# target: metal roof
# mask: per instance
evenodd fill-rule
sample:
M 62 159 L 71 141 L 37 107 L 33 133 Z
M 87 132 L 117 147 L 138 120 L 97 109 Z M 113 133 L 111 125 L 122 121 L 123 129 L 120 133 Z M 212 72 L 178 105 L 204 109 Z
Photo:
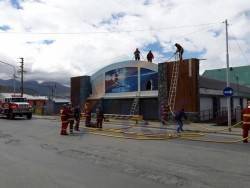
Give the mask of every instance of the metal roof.
M 230 67 L 230 73 L 229 71 L 230 78 L 230 82 L 233 83 L 234 83 L 247 86 L 250 87 L 250 66 L 240 66 L 238 67 Z M 207 70 L 205 71 L 202 76 L 213 79 L 217 80 L 226 81 L 226 68 L 221 68 L 223 69 L 219 69 Z
M 28 99 L 31 100 L 48 100 L 46 96 L 36 96 L 25 94 L 23 94 L 23 97 Z M 5 98 L 9 98 L 13 97 L 14 93 L 0 93 L 0 97 Z M 20 93 L 16 93 L 15 96 L 18 97 L 22 95 Z
M 226 87 L 226 83 L 227 82 L 214 79 L 203 77 L 205 76 L 200 76 L 199 79 L 199 88 L 213 89 L 216 90 L 222 90 Z M 250 97 L 250 87 L 243 86 L 239 84 L 231 83 L 230 86 L 234 91 L 234 93 L 240 96 L 245 96 Z

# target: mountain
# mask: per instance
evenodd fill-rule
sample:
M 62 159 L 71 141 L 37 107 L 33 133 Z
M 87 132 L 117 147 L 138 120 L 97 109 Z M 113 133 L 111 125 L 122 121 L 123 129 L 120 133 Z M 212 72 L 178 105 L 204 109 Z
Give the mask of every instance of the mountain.
M 12 92 L 14 90 L 12 88 L 5 86 L 1 86 L 0 84 L 0 92 L 9 93 L 7 92 Z
M 55 82 L 48 82 L 38 83 L 38 82 L 33 80 L 29 80 L 24 82 L 24 93 L 30 94 L 33 95 L 53 96 L 62 97 L 69 97 L 70 95 L 70 88 L 59 83 Z M 4 80 L 0 79 L 0 92 L 12 92 L 13 90 L 13 79 L 8 80 Z M 15 84 L 16 88 L 16 92 L 20 92 L 21 81 L 16 80 Z

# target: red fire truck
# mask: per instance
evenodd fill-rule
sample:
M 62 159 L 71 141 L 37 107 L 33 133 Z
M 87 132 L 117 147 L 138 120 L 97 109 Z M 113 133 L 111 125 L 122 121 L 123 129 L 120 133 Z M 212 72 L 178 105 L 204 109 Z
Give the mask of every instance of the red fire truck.
M 28 103 L 26 98 L 20 97 L 22 96 L 13 95 L 13 96 L 6 98 L 0 98 L 0 114 L 5 116 L 9 119 L 13 119 L 17 116 L 22 117 L 22 116 L 26 116 L 28 120 L 32 118 L 32 106 Z

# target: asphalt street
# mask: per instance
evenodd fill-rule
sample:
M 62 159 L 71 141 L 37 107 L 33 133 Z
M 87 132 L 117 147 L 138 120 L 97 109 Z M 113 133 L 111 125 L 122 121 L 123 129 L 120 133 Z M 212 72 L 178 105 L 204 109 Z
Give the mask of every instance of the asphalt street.
M 70 136 L 60 136 L 60 123 L 55 121 L 34 118 L 31 120 L 22 119 L 14 120 L 0 119 L 0 187 L 9 188 L 29 188 L 34 187 L 43 188 L 66 188 L 70 187 L 89 188 L 109 188 L 113 187 L 126 188 L 136 188 L 140 187 L 144 188 L 189 187 L 196 188 L 200 187 L 204 188 L 211 187 L 216 188 L 229 187 L 250 188 L 250 144 L 237 143 L 233 144 L 218 144 L 174 139 L 170 140 L 155 141 L 151 140 L 143 140 L 120 139 L 90 134 L 83 131 Z M 227 135 L 219 135 L 220 138 L 225 136 Z M 213 139 L 217 135 L 212 135 Z

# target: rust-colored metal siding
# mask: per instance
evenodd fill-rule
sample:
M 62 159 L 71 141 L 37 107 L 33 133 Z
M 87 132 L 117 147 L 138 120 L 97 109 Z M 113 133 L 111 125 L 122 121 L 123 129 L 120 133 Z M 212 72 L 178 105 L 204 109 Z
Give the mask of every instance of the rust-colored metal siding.
M 176 94 L 175 106 L 174 111 L 179 110 L 183 108 L 188 112 L 199 112 L 199 84 L 198 80 L 199 76 L 199 60 L 197 59 L 190 59 L 188 60 L 184 60 L 180 63 L 179 70 L 179 75 Z M 160 66 L 167 70 L 163 71 L 167 74 L 167 78 L 166 81 L 168 82 L 163 84 L 166 85 L 167 91 L 159 91 L 159 96 L 166 95 L 167 97 L 165 98 L 168 98 L 168 92 L 170 88 L 170 87 L 173 65 L 174 62 L 167 62 L 166 61 L 165 66 Z
M 80 103 L 80 77 L 72 77 L 71 80 L 71 102 L 73 106 L 74 106 Z
M 72 77 L 71 80 L 71 102 L 73 105 L 74 106 L 78 105 L 82 106 L 86 101 L 87 99 L 90 95 L 92 91 L 91 90 L 90 76 L 82 76 L 78 77 Z

